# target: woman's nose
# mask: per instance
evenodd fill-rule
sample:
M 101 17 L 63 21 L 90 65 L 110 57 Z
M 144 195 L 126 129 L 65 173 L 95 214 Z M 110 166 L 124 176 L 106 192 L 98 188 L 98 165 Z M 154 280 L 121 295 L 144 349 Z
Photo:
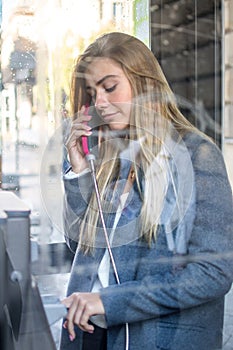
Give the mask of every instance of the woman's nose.
M 96 92 L 95 101 L 95 107 L 100 110 L 103 109 L 105 109 L 108 105 L 109 104 L 108 99 L 105 93 L 103 92 L 105 91 L 98 91 L 100 92 Z

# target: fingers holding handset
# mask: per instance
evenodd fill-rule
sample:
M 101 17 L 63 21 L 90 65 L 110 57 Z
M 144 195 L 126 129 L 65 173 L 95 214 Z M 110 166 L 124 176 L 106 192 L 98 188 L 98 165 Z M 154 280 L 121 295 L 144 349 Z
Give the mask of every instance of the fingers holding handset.
M 82 171 L 89 166 L 86 161 L 84 153 L 82 149 L 82 145 L 81 140 L 82 136 L 90 136 L 92 133 L 91 128 L 88 124 L 92 117 L 87 113 L 85 105 L 83 106 L 80 111 L 72 122 L 70 134 L 67 140 L 66 145 L 68 152 L 71 165 L 74 172 L 78 173 Z

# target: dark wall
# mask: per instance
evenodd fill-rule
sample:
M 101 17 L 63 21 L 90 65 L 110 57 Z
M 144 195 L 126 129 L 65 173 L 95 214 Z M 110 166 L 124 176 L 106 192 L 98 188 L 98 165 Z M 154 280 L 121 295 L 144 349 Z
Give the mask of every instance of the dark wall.
M 186 117 L 195 125 L 204 132 L 213 138 L 218 145 L 221 146 L 221 124 L 222 102 L 222 5 L 221 0 L 151 0 L 150 6 L 151 10 L 151 48 L 161 64 L 168 80 L 172 88 L 176 95 L 181 108 Z

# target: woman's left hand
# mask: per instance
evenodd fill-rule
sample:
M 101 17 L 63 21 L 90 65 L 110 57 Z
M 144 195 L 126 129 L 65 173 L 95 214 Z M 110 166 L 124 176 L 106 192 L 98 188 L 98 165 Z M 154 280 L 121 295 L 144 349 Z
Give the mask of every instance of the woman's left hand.
M 62 302 L 65 306 L 65 307 L 69 309 L 66 318 L 67 319 L 63 326 L 68 330 L 71 340 L 74 340 L 75 336 L 74 327 L 74 323 L 82 330 L 91 333 L 94 331 L 94 327 L 88 323 L 90 317 L 99 314 L 105 314 L 104 307 L 100 297 L 99 293 L 73 293 L 68 297 L 62 300 Z

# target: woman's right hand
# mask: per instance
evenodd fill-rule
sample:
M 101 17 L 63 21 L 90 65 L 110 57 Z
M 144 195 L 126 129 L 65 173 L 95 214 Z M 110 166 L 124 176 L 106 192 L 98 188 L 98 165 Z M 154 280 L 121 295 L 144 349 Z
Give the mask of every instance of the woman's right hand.
M 89 136 L 92 134 L 91 129 L 92 128 L 87 125 L 87 122 L 91 120 L 91 116 L 89 115 L 84 114 L 85 110 L 85 106 L 83 106 L 80 111 L 77 115 L 77 118 L 72 122 L 70 134 L 65 145 L 67 149 L 71 166 L 72 166 L 72 171 L 76 173 L 80 173 L 81 172 L 88 167 L 88 165 L 83 152 L 82 147 L 81 137 L 84 136 Z

